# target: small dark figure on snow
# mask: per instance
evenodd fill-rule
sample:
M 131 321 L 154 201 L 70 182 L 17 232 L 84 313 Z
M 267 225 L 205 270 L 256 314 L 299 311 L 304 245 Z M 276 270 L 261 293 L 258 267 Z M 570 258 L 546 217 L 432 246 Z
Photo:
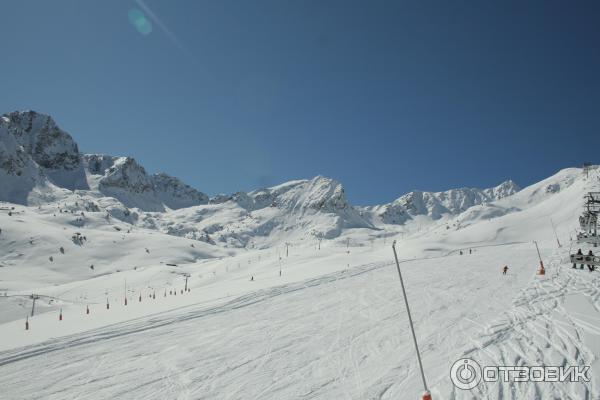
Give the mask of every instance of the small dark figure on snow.
M 590 251 L 589 249 L 587 261 L 591 261 L 594 255 L 591 249 Z M 591 264 L 587 264 L 587 266 L 590 272 L 594 271 L 595 267 L 595 266 Z
M 503 270 L 503 275 L 506 275 L 508 270 L 508 266 L 505 265 L 502 270 Z
M 459 252 L 461 256 L 463 255 L 463 251 L 461 249 L 460 252 Z
M 254 281 L 254 277 L 252 276 L 251 275 L 251 280 L 249 281 Z
M 576 254 L 576 256 L 583 256 L 582 250 L 580 248 Z M 576 269 L 576 264 L 574 261 L 572 269 L 573 268 Z M 581 269 L 583 269 L 583 264 L 581 264 Z
M 469 254 L 472 254 L 472 249 L 469 249 Z

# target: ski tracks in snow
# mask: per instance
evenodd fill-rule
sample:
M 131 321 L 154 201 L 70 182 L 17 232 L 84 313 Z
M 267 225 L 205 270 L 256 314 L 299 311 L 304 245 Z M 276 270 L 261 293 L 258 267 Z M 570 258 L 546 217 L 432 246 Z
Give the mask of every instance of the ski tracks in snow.
M 564 251 L 553 254 L 545 276 L 539 276 L 527 287 L 522 290 L 513 303 L 513 308 L 487 327 L 481 336 L 473 340 L 473 345 L 464 352 L 464 357 L 473 359 L 483 366 L 592 366 L 588 373 L 591 382 L 560 383 L 544 382 L 481 383 L 469 392 L 450 387 L 450 399 L 576 399 L 595 400 L 600 399 L 600 390 L 597 371 L 600 366 L 598 358 L 600 351 L 600 275 L 597 271 L 592 273 L 587 270 L 572 269 L 566 262 Z
M 411 397 L 422 390 L 397 274 L 390 262 L 364 265 L 300 282 L 252 292 L 220 305 L 199 304 L 22 348 L 0 353 L 0 381 L 10 399 L 52 399 L 77 398 L 84 400 L 125 397 L 130 399 L 155 398 L 236 400 L 327 399 L 385 400 Z M 489 324 L 505 309 L 510 307 L 513 294 L 528 285 L 533 258 L 530 249 L 515 245 L 509 253 L 498 247 L 479 252 L 471 257 L 454 255 L 444 259 L 408 260 L 403 270 L 426 372 L 430 378 L 443 375 L 448 382 L 449 367 L 455 360 L 457 349 L 464 349 L 482 330 L 481 325 L 492 326 L 471 350 L 488 347 L 511 335 L 510 328 L 527 322 L 527 313 L 516 313 L 507 328 L 501 323 Z M 550 285 L 523 290 L 516 301 L 552 295 L 559 297 L 561 291 Z M 498 258 L 507 259 L 515 278 L 500 275 Z M 453 392 L 432 379 L 434 393 L 446 389 L 438 398 Z M 37 380 L 30 381 L 26 377 L 34 364 L 40 372 Z

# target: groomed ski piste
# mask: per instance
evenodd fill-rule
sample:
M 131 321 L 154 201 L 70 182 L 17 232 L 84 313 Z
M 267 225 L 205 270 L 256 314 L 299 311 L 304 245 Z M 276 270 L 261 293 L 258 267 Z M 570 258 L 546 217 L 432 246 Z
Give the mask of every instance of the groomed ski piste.
M 39 208 L 3 203 L 14 214 L 0 213 L 0 244 L 5 251 L 0 276 L 0 379 L 1 399 L 358 399 L 419 399 L 423 388 L 391 246 L 395 239 L 428 385 L 434 399 L 600 399 L 600 272 L 572 268 L 567 257 L 578 249 L 597 250 L 574 242 L 583 195 L 600 188 L 598 169 L 585 176 L 580 168 L 569 168 L 501 200 L 470 208 L 452 218 L 399 230 L 380 228 L 375 239 L 370 229 L 347 229 L 336 239 L 308 242 L 279 243 L 262 249 L 226 249 L 138 228 L 129 234 L 92 225 L 80 230 L 98 245 L 89 250 L 84 246 L 68 246 L 51 268 L 33 263 L 11 267 L 11 259 L 46 260 L 48 249 L 30 244 L 30 240 L 47 243 L 59 235 L 62 225 Z M 482 382 L 472 390 L 456 389 L 449 376 L 453 362 L 466 357 L 489 366 L 589 366 L 589 382 Z M 110 267 L 110 272 L 81 280 L 78 254 L 87 251 Z M 538 243 L 547 274 L 538 276 L 539 260 L 533 240 Z M 37 295 L 35 315 L 31 318 L 32 292 Z M 203 252 L 207 258 L 189 262 Z M 505 276 L 500 269 L 506 264 L 510 268 Z M 189 291 L 183 291 L 187 274 Z

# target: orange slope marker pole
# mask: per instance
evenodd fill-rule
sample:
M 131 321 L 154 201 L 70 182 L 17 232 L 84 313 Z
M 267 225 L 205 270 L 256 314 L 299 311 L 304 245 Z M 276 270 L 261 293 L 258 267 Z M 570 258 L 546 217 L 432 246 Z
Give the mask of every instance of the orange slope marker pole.
M 538 271 L 537 272 L 538 275 L 545 275 L 545 270 L 539 249 L 537 242 L 538 241 L 534 241 L 538 255 L 538 256 L 540 263 L 540 267 Z

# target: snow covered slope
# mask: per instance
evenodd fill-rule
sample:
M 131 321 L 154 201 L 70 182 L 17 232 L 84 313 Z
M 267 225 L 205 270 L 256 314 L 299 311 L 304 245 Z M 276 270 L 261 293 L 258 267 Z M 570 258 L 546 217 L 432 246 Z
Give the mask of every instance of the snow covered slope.
M 89 239 L 129 249 L 128 260 L 116 255 L 102 275 L 81 275 L 74 260 L 68 277 L 60 277 L 51 267 L 15 261 L 0 269 L 0 281 L 9 289 L 1 304 L 0 383 L 7 399 L 121 398 L 292 399 L 417 399 L 422 387 L 390 247 L 396 238 L 426 373 L 434 399 L 600 399 L 599 341 L 600 323 L 599 273 L 571 268 L 567 261 L 569 239 L 577 220 L 584 192 L 600 189 L 598 169 L 585 179 L 580 169 L 567 169 L 510 197 L 473 208 L 418 231 L 404 232 L 355 228 L 343 230 L 340 237 L 323 240 L 319 249 L 317 241 L 292 241 L 288 249 L 280 246 L 242 250 L 205 259 L 179 258 L 175 264 L 166 261 L 187 249 L 166 244 L 157 251 L 164 238 L 199 245 L 195 242 L 137 228 L 128 234 L 110 227 L 100 212 L 90 223 Z M 450 365 L 466 355 L 485 365 L 590 365 L 589 382 L 563 383 L 483 383 L 470 391 L 457 390 L 449 380 Z M 17 206 L 12 216 L 2 215 L 2 245 L 15 242 L 17 226 L 63 226 L 73 215 Z M 92 249 L 91 243 L 69 247 L 58 241 L 47 248 L 64 245 L 66 254 L 52 253 L 61 263 L 78 250 L 77 259 Z M 301 213 L 313 211 L 313 196 L 295 196 L 293 192 L 280 199 L 294 199 L 290 206 Z M 281 189 L 280 197 L 300 184 L 318 188 L 317 193 L 336 193 L 316 182 L 302 181 Z M 537 240 L 547 268 L 545 277 L 535 275 L 539 263 L 533 240 Z M 38 294 L 36 315 L 29 318 L 30 330 L 24 331 L 24 317 L 32 307 L 31 292 Z M 232 199 L 224 203 L 232 210 L 258 211 L 271 208 L 242 207 Z M 150 255 L 158 253 L 154 260 L 137 246 L 155 236 Z M 220 247 L 206 244 L 187 251 L 209 251 Z M 562 248 L 558 248 L 549 218 L 553 218 Z M 24 257 L 32 257 L 39 249 L 34 245 Z M 343 202 L 331 201 L 327 206 L 343 208 Z M 458 250 L 471 248 L 472 254 L 459 255 Z M 502 276 L 501 266 L 509 265 L 509 274 Z M 28 379 L 32 367 L 37 371 L 36 379 Z M 255 192 L 246 197 L 256 204 Z M 197 212 L 215 205 L 198 206 Z M 61 236 L 53 229 L 47 236 Z M 189 274 L 187 293 L 184 274 Z

